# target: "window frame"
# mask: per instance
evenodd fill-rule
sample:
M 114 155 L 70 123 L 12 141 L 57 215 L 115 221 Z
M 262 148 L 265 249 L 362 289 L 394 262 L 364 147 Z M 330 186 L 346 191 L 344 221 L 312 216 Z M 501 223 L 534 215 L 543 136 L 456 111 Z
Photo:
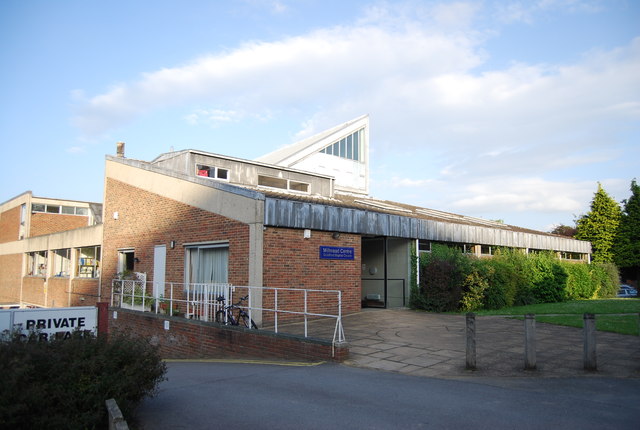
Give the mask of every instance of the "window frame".
M 185 255 L 184 260 L 184 279 L 185 285 L 188 291 L 190 285 L 197 284 L 227 284 L 229 278 L 230 246 L 228 241 L 216 241 L 214 242 L 209 242 L 188 244 L 184 244 Z M 206 282 L 202 280 L 195 280 L 194 276 L 197 276 L 200 269 L 200 250 L 209 250 L 213 249 L 226 250 L 226 265 L 225 281 L 220 281 Z M 198 256 L 197 266 L 193 266 L 193 252 L 197 250 Z
M 101 245 L 94 245 L 96 246 L 80 247 L 76 248 L 76 265 L 75 276 L 79 278 L 87 278 L 94 279 L 100 277 L 101 257 Z M 88 249 L 93 249 L 93 257 L 87 257 L 88 253 L 82 251 Z M 88 274 L 91 276 L 84 276 Z
M 230 175 L 230 169 L 222 167 L 206 165 L 204 164 L 196 163 L 195 168 L 196 176 L 198 177 L 228 182 Z M 208 171 L 208 175 L 201 175 L 200 172 L 205 172 L 203 171 Z
M 52 250 L 53 258 L 52 266 L 53 270 L 53 277 L 69 278 L 71 273 L 72 264 L 71 257 L 71 248 L 63 248 L 59 249 Z
M 26 276 L 45 278 L 47 277 L 48 259 L 48 251 L 44 250 L 45 251 L 32 251 L 27 253 Z

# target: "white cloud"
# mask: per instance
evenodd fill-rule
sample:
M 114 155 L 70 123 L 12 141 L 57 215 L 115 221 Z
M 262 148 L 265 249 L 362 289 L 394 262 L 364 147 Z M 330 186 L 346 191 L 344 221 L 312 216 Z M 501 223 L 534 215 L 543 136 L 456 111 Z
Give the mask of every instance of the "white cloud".
M 243 113 L 233 110 L 213 109 L 196 109 L 184 117 L 185 120 L 188 124 L 193 125 L 207 124 L 213 127 L 215 127 L 221 124 L 226 123 L 238 122 L 243 119 L 244 115 Z
M 251 42 L 229 51 L 198 58 L 188 64 L 145 73 L 137 81 L 119 84 L 102 94 L 89 97 L 77 90 L 75 123 L 87 136 L 98 135 L 163 107 L 184 106 L 191 113 L 182 119 L 194 125 L 206 124 L 214 127 L 291 110 L 303 112 L 304 120 L 295 138 L 302 138 L 365 113 L 371 114 L 372 156 L 383 159 L 397 153 L 399 145 L 410 156 L 437 161 L 438 168 L 420 171 L 420 177 L 387 175 L 388 180 L 372 181 L 373 192 L 381 197 L 394 198 L 402 187 L 427 190 L 427 197 L 417 197 L 417 203 L 434 204 L 439 208 L 479 214 L 488 211 L 580 212 L 593 191 L 594 184 L 580 176 L 561 181 L 556 173 L 584 166 L 596 166 L 620 157 L 620 132 L 640 119 L 640 37 L 614 50 L 589 52 L 571 64 L 535 64 L 515 63 L 504 69 L 476 72 L 487 56 L 483 43 L 493 30 L 479 31 L 475 21 L 484 12 L 478 5 L 463 2 L 427 7 L 409 3 L 371 6 L 355 25 L 327 28 L 273 42 Z M 596 10 L 598 2 L 550 1 L 512 2 L 500 10 L 503 21 L 532 22 L 539 14 L 564 9 Z
M 84 153 L 86 152 L 86 148 L 82 146 L 73 146 L 66 149 L 66 152 L 72 154 L 77 154 Z

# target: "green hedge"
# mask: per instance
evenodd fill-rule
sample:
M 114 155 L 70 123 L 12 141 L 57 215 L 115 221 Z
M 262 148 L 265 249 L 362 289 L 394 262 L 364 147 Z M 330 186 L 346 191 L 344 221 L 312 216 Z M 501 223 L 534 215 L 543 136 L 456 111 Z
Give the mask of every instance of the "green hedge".
M 3 379 L 0 385 L 0 420 L 5 428 L 72 429 L 105 428 L 107 421 L 105 399 L 114 398 L 126 418 L 130 420 L 134 409 L 145 396 L 154 394 L 158 384 L 164 379 L 166 368 L 155 348 L 144 340 L 123 334 L 112 335 L 109 340 L 90 336 L 81 336 L 78 332 L 68 340 L 37 341 L 35 336 L 28 340 L 22 340 L 18 337 L 0 343 L 0 373 Z
M 420 284 L 413 283 L 410 305 L 415 308 L 438 312 L 453 311 L 467 311 L 481 309 L 497 309 L 518 305 L 559 302 L 570 299 L 581 299 L 615 296 L 618 288 L 618 271 L 614 264 L 589 264 L 560 261 L 550 252 L 525 254 L 517 250 L 501 249 L 491 258 L 479 259 L 474 256 L 462 254 L 459 250 L 442 245 L 433 244 L 431 253 L 423 253 L 419 260 L 419 266 L 413 269 L 420 272 Z

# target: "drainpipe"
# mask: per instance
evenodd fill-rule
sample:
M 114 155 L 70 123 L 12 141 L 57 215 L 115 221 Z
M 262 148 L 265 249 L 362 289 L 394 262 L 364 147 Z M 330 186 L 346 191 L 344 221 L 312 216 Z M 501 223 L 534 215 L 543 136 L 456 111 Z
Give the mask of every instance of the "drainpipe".
M 388 243 L 386 235 L 383 239 L 384 257 L 384 292 L 385 308 L 388 308 L 388 282 L 387 263 Z

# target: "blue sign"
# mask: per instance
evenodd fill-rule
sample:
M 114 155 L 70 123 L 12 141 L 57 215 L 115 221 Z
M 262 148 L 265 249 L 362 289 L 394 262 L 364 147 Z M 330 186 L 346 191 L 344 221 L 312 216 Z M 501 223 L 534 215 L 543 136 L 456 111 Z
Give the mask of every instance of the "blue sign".
M 320 259 L 326 259 L 349 260 L 354 260 L 355 253 L 353 247 L 342 247 L 324 246 L 320 246 L 319 251 L 319 255 Z

